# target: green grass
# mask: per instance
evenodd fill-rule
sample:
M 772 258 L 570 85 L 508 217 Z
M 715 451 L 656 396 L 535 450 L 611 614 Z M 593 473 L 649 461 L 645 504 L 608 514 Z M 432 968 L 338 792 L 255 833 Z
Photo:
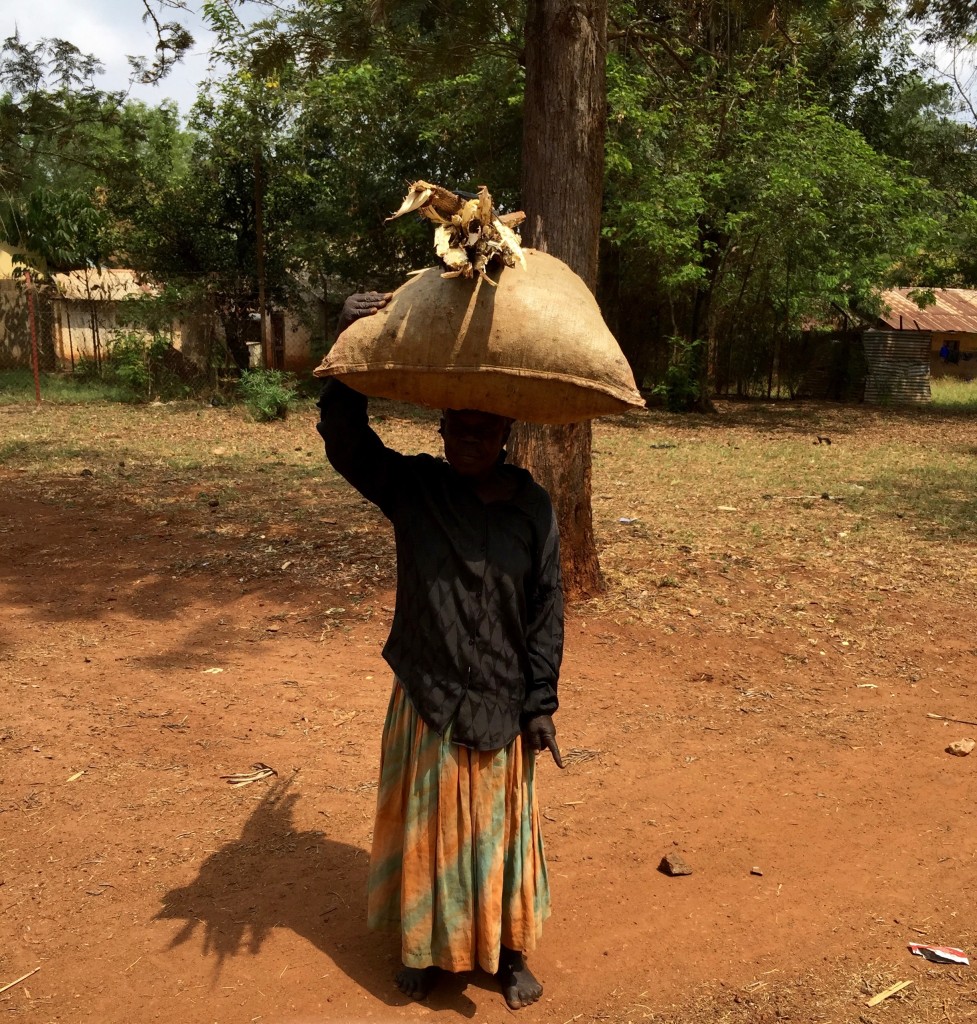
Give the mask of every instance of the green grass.
M 977 413 L 977 381 L 968 381 L 951 378 L 934 379 L 931 383 L 932 401 L 930 405 L 934 408 L 957 412 L 970 411 Z
M 880 473 L 871 488 L 875 506 L 909 522 L 925 538 L 968 540 L 972 538 L 977 524 L 977 473 L 973 458 L 955 454 L 945 454 L 938 463 L 902 467 Z M 858 504 L 864 509 L 869 502 L 863 501 Z
M 42 402 L 54 404 L 67 404 L 101 402 L 133 402 L 134 396 L 127 389 L 95 379 L 87 379 L 76 376 L 56 374 L 42 374 L 40 381 Z M 10 405 L 35 402 L 35 393 L 33 374 L 28 370 L 10 370 L 0 372 L 0 405 Z
M 39 468 L 50 467 L 78 460 L 82 460 L 94 464 L 102 458 L 103 452 L 95 445 L 84 445 L 68 440 L 52 438 L 39 439 L 23 437 L 0 440 L 0 465 L 9 464 L 14 466 Z
M 69 404 L 103 402 L 116 402 L 131 403 L 137 399 L 132 392 L 121 386 L 78 375 L 44 373 L 40 379 L 42 402 L 54 404 Z M 953 378 L 933 379 L 931 386 L 932 396 L 931 409 L 956 413 L 972 411 L 977 414 L 977 381 L 970 382 Z M 0 371 L 0 405 L 32 403 L 35 398 L 33 375 L 28 369 Z M 433 415 L 409 406 L 390 403 L 390 410 L 395 416 L 423 422 Z M 756 411 L 756 416 L 762 419 L 772 415 L 781 418 L 786 414 L 779 408 L 772 411 L 764 405 Z M 802 421 L 805 410 L 795 407 L 795 418 Z M 691 426 L 696 418 L 690 417 L 685 420 L 685 426 Z
M 33 444 L 31 441 L 21 438 L 3 441 L 0 441 L 0 465 L 6 462 L 19 462 L 28 460 Z

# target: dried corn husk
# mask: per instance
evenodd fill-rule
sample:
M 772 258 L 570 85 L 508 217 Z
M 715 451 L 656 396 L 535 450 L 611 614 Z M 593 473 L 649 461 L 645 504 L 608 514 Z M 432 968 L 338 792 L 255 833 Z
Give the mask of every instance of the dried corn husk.
M 512 267 L 525 264 L 518 236 L 495 211 L 491 196 L 486 186 L 480 186 L 477 197 L 468 200 L 442 187 L 420 180 L 411 185 L 401 206 L 387 221 L 396 219 L 413 211 L 435 223 L 435 250 L 447 268 L 442 275 L 446 278 L 478 276 L 493 288 L 495 283 L 487 271 L 493 261 Z

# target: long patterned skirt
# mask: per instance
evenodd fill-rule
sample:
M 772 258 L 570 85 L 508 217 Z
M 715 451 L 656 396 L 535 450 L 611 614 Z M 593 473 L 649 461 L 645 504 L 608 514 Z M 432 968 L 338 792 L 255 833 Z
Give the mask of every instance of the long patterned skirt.
M 403 964 L 414 968 L 437 966 L 450 971 L 468 971 L 478 966 L 493 975 L 498 969 L 500 944 L 525 952 L 534 948 L 550 910 L 549 890 L 534 790 L 535 753 L 524 749 L 521 736 L 500 751 L 479 752 L 451 742 L 450 733 L 442 737 L 421 720 L 399 682 L 395 680 L 383 733 L 378 800 L 369 874 L 368 921 L 370 928 L 401 931 Z

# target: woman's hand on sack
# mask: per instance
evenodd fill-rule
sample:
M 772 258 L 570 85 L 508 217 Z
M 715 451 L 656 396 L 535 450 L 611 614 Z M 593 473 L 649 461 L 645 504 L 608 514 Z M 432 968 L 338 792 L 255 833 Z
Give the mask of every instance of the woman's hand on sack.
M 383 293 L 373 291 L 362 293 L 356 293 L 348 297 L 343 306 L 337 322 L 337 329 L 340 334 L 354 322 L 363 317 L 372 315 L 385 306 L 392 296 L 392 293 Z
M 525 739 L 531 750 L 540 752 L 547 748 L 552 755 L 555 762 L 560 769 L 565 768 L 562 759 L 556 740 L 556 728 L 551 715 L 538 715 L 528 721 L 523 730 Z

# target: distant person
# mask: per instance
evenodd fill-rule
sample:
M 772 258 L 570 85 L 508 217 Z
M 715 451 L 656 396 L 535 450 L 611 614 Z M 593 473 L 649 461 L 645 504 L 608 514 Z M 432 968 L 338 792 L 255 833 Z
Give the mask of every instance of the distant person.
M 939 358 L 946 364 L 950 358 L 950 349 L 948 343 L 944 341 L 939 351 Z

